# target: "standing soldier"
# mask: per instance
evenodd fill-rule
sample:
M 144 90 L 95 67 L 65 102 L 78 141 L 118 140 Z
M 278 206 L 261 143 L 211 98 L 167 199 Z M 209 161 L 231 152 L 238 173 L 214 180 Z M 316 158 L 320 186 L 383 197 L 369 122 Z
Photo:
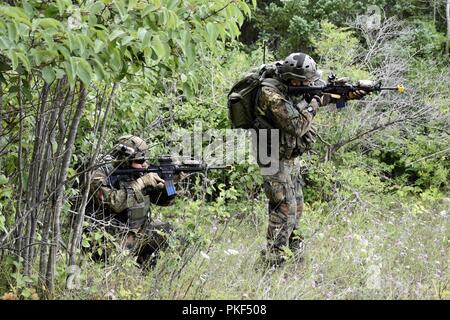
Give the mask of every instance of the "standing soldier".
M 122 238 L 122 248 L 126 249 L 137 256 L 137 262 L 141 265 L 154 265 L 159 251 L 167 246 L 167 236 L 172 230 L 170 224 L 150 219 L 150 205 L 152 200 L 146 191 L 164 188 L 164 180 L 159 177 L 157 173 L 148 173 L 142 176 L 126 175 L 116 177 L 113 173 L 115 169 L 139 169 L 147 167 L 146 154 L 148 147 L 145 141 L 139 137 L 126 134 L 118 139 L 111 155 L 103 158 L 108 160 L 106 164 L 94 171 L 90 187 L 93 200 L 90 204 L 87 212 L 94 218 L 106 226 L 106 231 L 115 236 Z M 171 201 L 163 204 L 166 205 L 171 204 Z
M 314 117 L 319 107 L 330 103 L 332 99 L 330 95 L 314 95 L 306 94 L 299 97 L 292 97 L 287 94 L 288 86 L 318 86 L 324 84 L 316 67 L 315 61 L 309 56 L 303 53 L 292 53 L 283 61 L 275 63 L 275 71 L 267 86 L 263 82 L 256 97 L 255 108 L 256 117 L 253 128 L 258 129 L 279 129 L 279 169 L 277 173 L 270 175 L 264 175 L 264 190 L 269 202 L 269 221 L 267 233 L 267 248 L 264 252 L 265 260 L 272 265 L 281 265 L 286 259 L 284 248 L 289 247 L 293 252 L 303 251 L 303 239 L 298 231 L 299 221 L 303 211 L 302 179 L 298 167 L 294 166 L 294 160 L 308 150 L 315 141 L 315 133 L 311 126 Z M 365 91 L 350 92 L 346 99 L 359 99 L 366 95 Z M 267 146 L 269 151 L 271 146 Z

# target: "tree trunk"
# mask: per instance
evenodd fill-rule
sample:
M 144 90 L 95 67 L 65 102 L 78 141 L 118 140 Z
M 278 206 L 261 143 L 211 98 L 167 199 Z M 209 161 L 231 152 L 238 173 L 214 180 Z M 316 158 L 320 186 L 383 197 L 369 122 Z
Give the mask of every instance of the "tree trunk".
M 447 31 L 447 37 L 446 42 L 445 53 L 448 57 L 449 54 L 449 50 L 450 34 L 450 0 L 447 0 L 446 3 L 446 13 Z
M 53 212 L 53 216 L 52 227 L 54 232 L 53 237 L 53 242 L 50 248 L 50 253 L 48 262 L 46 280 L 47 288 L 51 296 L 54 292 L 54 283 L 56 263 L 56 256 L 58 252 L 61 238 L 60 221 L 60 217 L 64 202 L 64 194 L 66 181 L 71 158 L 73 153 L 73 149 L 79 125 L 85 106 L 87 92 L 83 84 L 80 82 L 80 90 L 76 110 L 71 123 L 65 147 L 64 154 L 58 176 L 56 190 L 55 199 L 56 199 Z
M 39 189 L 37 193 L 37 203 L 41 203 L 46 192 L 47 187 L 49 184 L 49 177 L 48 173 L 53 163 L 57 159 L 58 153 L 53 157 L 53 148 L 52 147 L 55 143 L 56 128 L 58 115 L 62 116 L 65 105 L 64 96 L 69 96 L 70 90 L 66 89 L 67 82 L 65 77 L 59 81 L 55 90 L 54 99 L 50 119 L 47 125 L 47 130 L 45 138 L 46 140 L 46 147 L 44 151 L 44 159 L 42 167 L 42 172 L 40 176 Z M 45 280 L 46 268 L 47 261 L 48 243 L 47 245 L 50 229 L 50 209 L 48 208 L 46 203 L 42 203 L 39 209 L 40 212 L 44 212 L 43 226 L 42 231 L 42 242 L 40 250 L 39 266 L 40 284 L 43 285 Z M 31 260 L 35 257 L 32 255 Z
M 0 143 L 2 139 L 3 129 L 3 123 L 2 125 L 3 119 L 3 87 L 1 81 L 0 84 Z M 1 147 L 1 142 L 0 145 Z
M 39 210 L 40 205 L 37 201 L 38 193 L 39 176 L 46 173 L 41 171 L 44 153 L 45 143 L 45 139 L 43 139 L 47 130 L 46 121 L 46 106 L 50 87 L 48 84 L 44 84 L 40 98 L 40 107 L 36 116 L 36 123 L 34 145 L 32 155 L 32 159 L 29 168 L 29 180 L 27 190 L 27 208 L 31 208 L 35 204 L 37 204 L 27 217 L 26 249 L 24 250 L 23 255 L 25 266 L 25 275 L 30 276 L 34 253 L 34 245 L 33 245 Z
M 22 142 L 24 126 L 23 125 L 23 108 L 21 94 L 22 94 L 21 85 L 21 79 L 19 75 L 18 84 L 18 90 L 19 112 L 19 129 L 18 152 L 18 166 L 17 164 L 18 172 L 18 178 L 19 182 L 18 191 L 18 197 L 16 205 L 16 212 L 15 221 L 17 228 L 15 231 L 15 249 L 18 256 L 20 256 L 23 247 L 22 238 L 23 238 L 22 233 L 23 224 L 22 219 L 22 205 L 23 183 L 23 149 Z
M 92 176 L 92 172 L 90 168 L 94 165 L 95 160 L 97 157 L 100 149 L 100 145 L 103 141 L 103 137 L 109 113 L 115 94 L 118 84 L 114 83 L 110 94 L 101 126 L 98 139 L 95 148 L 91 153 L 91 157 L 88 165 L 89 171 L 85 173 L 85 179 L 83 179 L 86 183 L 82 197 L 82 200 L 79 208 L 75 225 L 74 230 L 75 230 L 70 244 L 69 259 L 68 265 L 71 266 L 76 264 L 76 256 L 77 250 L 80 244 L 82 235 L 82 229 L 84 220 L 86 205 L 87 205 L 90 188 L 89 182 Z

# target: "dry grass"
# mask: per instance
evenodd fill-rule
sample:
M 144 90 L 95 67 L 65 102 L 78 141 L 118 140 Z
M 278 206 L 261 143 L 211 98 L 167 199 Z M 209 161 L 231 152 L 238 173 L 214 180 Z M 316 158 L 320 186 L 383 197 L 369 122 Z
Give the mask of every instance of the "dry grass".
M 449 284 L 448 218 L 450 207 L 440 201 L 426 202 L 411 198 L 408 202 L 396 202 L 395 197 L 376 202 L 369 198 L 363 199 L 359 195 L 330 210 L 316 207 L 314 211 L 308 206 L 301 224 L 306 236 L 307 246 L 303 261 L 292 260 L 283 267 L 276 270 L 261 270 L 258 261 L 259 253 L 265 242 L 265 215 L 263 202 L 258 205 L 259 224 L 250 215 L 242 221 L 233 220 L 227 225 L 220 225 L 218 230 L 211 230 L 211 242 L 209 246 L 191 246 L 178 260 L 176 251 L 166 253 L 156 268 L 148 274 L 142 274 L 127 257 L 118 258 L 117 262 L 105 268 L 88 263 L 82 268 L 82 289 L 74 291 L 61 290 L 58 298 L 109 299 L 449 299 Z

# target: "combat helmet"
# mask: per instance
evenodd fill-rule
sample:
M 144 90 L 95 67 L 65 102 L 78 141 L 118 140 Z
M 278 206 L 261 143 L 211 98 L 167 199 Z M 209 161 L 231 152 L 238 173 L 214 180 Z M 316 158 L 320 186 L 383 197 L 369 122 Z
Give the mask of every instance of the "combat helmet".
M 113 153 L 115 157 L 120 159 L 141 160 L 145 160 L 146 154 L 148 147 L 147 143 L 141 138 L 137 136 L 131 135 L 123 135 L 116 140 Z
M 317 70 L 316 63 L 309 55 L 302 53 L 293 53 L 286 57 L 284 61 L 277 63 L 277 70 L 278 76 L 281 80 L 286 81 L 293 79 L 315 81 L 320 78 L 320 72 Z

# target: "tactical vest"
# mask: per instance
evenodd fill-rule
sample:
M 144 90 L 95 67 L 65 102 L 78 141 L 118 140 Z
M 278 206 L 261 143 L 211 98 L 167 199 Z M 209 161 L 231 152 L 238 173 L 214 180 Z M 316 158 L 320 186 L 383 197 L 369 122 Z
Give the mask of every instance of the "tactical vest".
M 108 178 L 106 182 L 108 187 L 114 189 L 121 189 L 127 191 L 127 209 L 120 213 L 115 215 L 118 220 L 125 224 L 131 229 L 139 229 L 149 219 L 150 209 L 150 197 L 140 192 L 136 192 L 131 188 L 131 183 L 136 180 L 136 177 L 126 176 L 111 176 L 112 166 L 107 166 L 106 171 Z

